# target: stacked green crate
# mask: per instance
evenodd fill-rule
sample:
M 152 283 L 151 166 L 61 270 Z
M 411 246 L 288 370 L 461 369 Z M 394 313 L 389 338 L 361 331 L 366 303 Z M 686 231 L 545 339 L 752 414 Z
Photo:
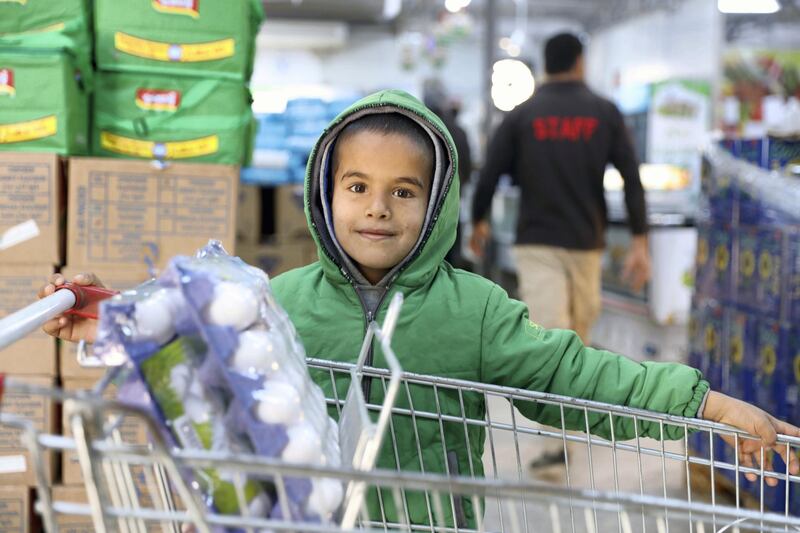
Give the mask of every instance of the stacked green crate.
M 115 73 L 97 72 L 96 79 L 93 150 L 96 155 L 153 159 L 185 159 L 200 162 L 239 164 L 249 156 L 250 148 L 247 142 L 252 125 L 250 94 L 242 83 L 223 79 L 200 79 L 187 77 L 140 73 Z
M 96 155 L 152 159 L 181 159 L 191 161 L 236 164 L 246 163 L 250 156 L 254 127 L 247 84 L 252 73 L 256 34 L 263 17 L 263 8 L 258 0 L 95 0 L 95 43 L 97 52 L 98 88 L 94 106 L 93 151 Z
M 91 44 L 87 0 L 17 0 L 0 2 L 0 151 L 45 151 L 63 154 L 86 154 L 88 147 L 88 94 L 91 83 Z
M 95 15 L 95 30 L 98 69 L 111 71 L 158 72 L 173 74 L 236 79 L 247 82 L 252 72 L 255 46 L 255 35 L 263 18 L 263 9 L 259 0 L 129 0 L 122 2 L 115 0 L 96 0 Z
M 51 152 L 62 154 L 86 154 L 88 146 L 88 108 L 87 95 L 75 78 L 75 68 L 69 57 L 63 54 L 38 51 L 0 50 L 0 151 L 28 151 Z

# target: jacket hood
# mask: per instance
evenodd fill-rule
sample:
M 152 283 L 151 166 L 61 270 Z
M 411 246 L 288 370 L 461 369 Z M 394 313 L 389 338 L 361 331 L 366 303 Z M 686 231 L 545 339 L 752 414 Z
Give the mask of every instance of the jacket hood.
M 329 202 L 325 193 L 331 152 L 338 135 L 347 124 L 368 114 L 399 113 L 413 119 L 428 132 L 435 147 L 436 160 L 431 194 L 422 231 L 417 243 L 406 258 L 387 274 L 380 284 L 388 288 L 393 285 L 412 287 L 424 284 L 432 277 L 455 241 L 460 197 L 457 169 L 457 153 L 451 135 L 441 120 L 417 99 L 405 92 L 396 90 L 386 90 L 368 96 L 356 102 L 335 118 L 318 139 L 309 158 L 305 181 L 305 215 L 318 250 L 319 260 L 325 276 L 333 283 L 364 285 L 363 277 L 339 245 L 333 234 Z

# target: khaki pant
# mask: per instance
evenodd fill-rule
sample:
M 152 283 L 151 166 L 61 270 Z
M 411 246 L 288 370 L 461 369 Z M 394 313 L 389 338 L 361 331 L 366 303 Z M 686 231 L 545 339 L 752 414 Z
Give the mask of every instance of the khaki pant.
M 602 250 L 579 251 L 556 247 L 539 245 L 518 245 L 513 248 L 518 276 L 520 298 L 529 308 L 530 320 L 546 328 L 570 329 L 576 331 L 585 344 L 590 344 L 590 333 L 601 307 L 601 270 Z M 538 443 L 539 449 L 533 452 L 531 459 L 563 450 L 563 442 L 559 439 L 542 438 Z M 536 473 L 536 477 L 552 481 L 563 476 L 563 465 L 559 465 Z
M 601 304 L 601 268 L 602 250 L 580 251 L 541 245 L 519 245 L 514 247 L 514 253 L 518 275 L 520 299 L 528 306 L 531 320 L 545 328 L 570 329 L 576 331 L 585 344 L 589 345 L 591 329 L 600 312 Z

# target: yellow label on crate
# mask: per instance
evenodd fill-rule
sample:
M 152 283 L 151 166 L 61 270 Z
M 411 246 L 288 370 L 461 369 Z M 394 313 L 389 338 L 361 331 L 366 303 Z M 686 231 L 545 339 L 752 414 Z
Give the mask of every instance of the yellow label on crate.
M 741 265 L 740 269 L 743 274 L 748 278 L 752 276 L 755 271 L 755 256 L 753 250 L 744 250 L 741 255 Z
M 763 370 L 766 375 L 771 375 L 774 373 L 777 363 L 777 357 L 774 346 L 770 345 L 767 345 L 762 348 L 761 353 L 761 362 Z
M 152 0 L 151 6 L 156 10 L 163 13 L 172 14 L 186 15 L 196 19 L 200 17 L 199 8 L 199 0 Z
M 769 279 L 772 274 L 773 268 L 773 259 L 772 255 L 765 251 L 760 254 L 759 260 L 759 271 L 761 279 L 765 280 Z
M 708 325 L 705 330 L 705 346 L 707 351 L 715 350 L 716 346 L 716 333 L 712 325 Z
M 219 148 L 219 140 L 217 135 L 213 135 L 196 139 L 184 141 L 162 142 L 145 141 L 117 135 L 103 130 L 100 137 L 101 148 L 114 152 L 131 156 L 152 159 L 184 159 L 209 155 L 217 152 Z
M 719 270 L 725 270 L 729 264 L 730 256 L 728 251 L 725 245 L 719 244 L 715 251 L 716 265 Z
M 797 354 L 794 360 L 794 369 L 795 379 L 797 383 L 800 383 L 800 354 Z
M 140 38 L 121 32 L 115 32 L 115 48 L 120 51 L 138 57 L 167 62 L 203 62 L 223 59 L 233 56 L 235 51 L 235 40 L 231 38 L 203 43 L 182 44 L 153 41 Z
M 55 135 L 58 127 L 57 122 L 57 117 L 54 115 L 29 121 L 6 124 L 0 124 L 0 144 L 5 144 L 35 140 Z
M 733 363 L 737 364 L 741 364 L 743 360 L 743 343 L 741 337 L 735 337 L 731 339 L 731 359 Z

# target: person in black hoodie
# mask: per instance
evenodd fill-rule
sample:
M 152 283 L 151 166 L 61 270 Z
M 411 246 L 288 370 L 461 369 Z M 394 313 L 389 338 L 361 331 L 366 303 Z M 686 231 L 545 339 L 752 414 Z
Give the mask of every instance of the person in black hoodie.
M 509 112 L 491 139 L 473 202 L 472 217 L 474 226 L 471 247 L 480 256 L 491 233 L 487 216 L 498 179 L 503 174 L 511 175 L 522 191 L 514 254 L 518 273 L 520 298 L 529 306 L 532 319 L 546 328 L 573 329 L 588 345 L 591 328 L 600 311 L 601 291 L 601 258 L 607 219 L 603 180 L 607 164 L 614 164 L 624 179 L 626 207 L 634 242 L 625 261 L 625 274 L 635 291 L 641 289 L 650 274 L 650 260 L 647 247 L 646 205 L 633 146 L 620 112 L 613 103 L 593 93 L 584 82 L 583 46 L 579 38 L 569 33 L 561 33 L 549 39 L 545 46 L 546 81 L 530 99 Z
M 437 79 L 430 79 L 425 81 L 423 91 L 423 103 L 439 117 L 451 133 L 456 149 L 458 157 L 458 167 L 459 179 L 462 186 L 470 180 L 472 168 L 471 150 L 466 132 L 457 122 L 457 115 L 458 109 L 448 96 L 441 82 Z M 470 270 L 470 265 L 463 257 L 461 252 L 462 240 L 462 228 L 459 222 L 455 243 L 445 258 L 454 267 Z

